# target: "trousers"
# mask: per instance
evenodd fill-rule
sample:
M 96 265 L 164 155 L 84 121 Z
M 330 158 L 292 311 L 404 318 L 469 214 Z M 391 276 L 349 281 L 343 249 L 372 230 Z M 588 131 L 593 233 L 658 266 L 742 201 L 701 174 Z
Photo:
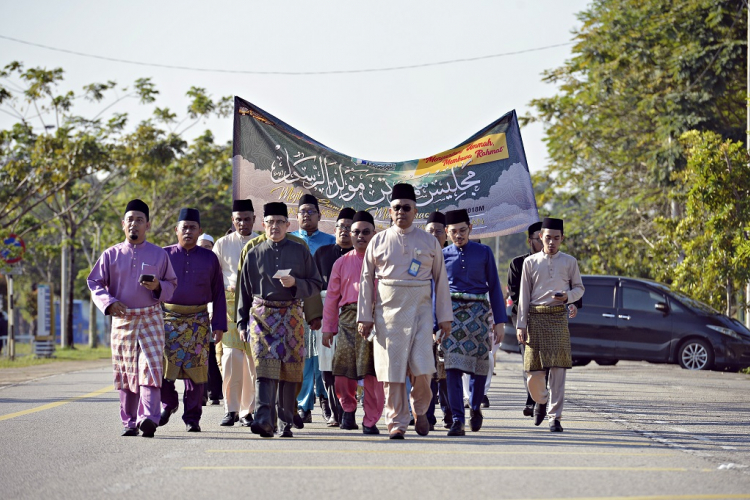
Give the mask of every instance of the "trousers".
M 364 412 L 363 425 L 370 427 L 375 426 L 382 416 L 385 397 L 383 383 L 378 381 L 374 375 L 366 375 L 364 379 L 364 403 L 363 401 Z M 357 401 L 356 397 L 358 382 L 359 381 L 342 376 L 335 376 L 335 382 L 336 390 L 343 411 L 350 412 L 356 412 L 357 406 Z
M 565 390 L 566 368 L 554 367 L 549 369 L 549 390 L 545 380 L 545 370 L 533 371 L 526 372 L 528 390 L 535 402 L 541 404 L 547 404 L 549 401 L 548 412 L 548 417 L 550 421 L 562 418 Z
M 198 384 L 189 379 L 183 379 L 185 387 L 183 397 L 183 414 L 182 419 L 187 424 L 198 424 L 202 415 L 202 401 L 204 390 L 204 383 Z M 179 406 L 179 395 L 175 386 L 175 382 L 167 379 L 163 379 L 161 390 L 161 398 L 162 408 L 166 411 L 171 411 L 175 409 Z
M 447 369 L 446 375 L 448 394 L 453 421 L 459 421 L 465 424 L 465 414 L 463 393 L 462 380 L 465 376 L 461 370 L 455 369 Z M 482 400 L 485 394 L 485 387 L 487 376 L 483 375 L 470 374 L 470 390 L 469 405 L 472 410 L 477 411 L 481 409 Z
M 406 383 L 384 382 L 385 402 L 385 419 L 389 434 L 398 431 L 405 433 L 411 418 L 409 410 L 409 399 L 411 403 L 411 407 L 415 417 L 421 417 L 425 415 L 432 398 L 432 392 L 430 386 L 430 380 L 433 374 L 427 374 L 416 376 L 408 374 L 412 386 L 411 393 L 407 395 Z
M 243 350 L 224 346 L 221 359 L 223 372 L 223 388 L 226 412 L 238 412 L 241 417 L 251 413 L 255 405 L 256 381 L 256 374 L 254 360 Z
M 158 425 L 160 419 L 161 405 L 161 392 L 159 387 L 145 386 L 138 386 L 138 392 L 133 392 L 126 389 L 119 390 L 120 404 L 120 415 L 124 427 L 132 428 L 136 428 L 143 420 L 148 419 Z

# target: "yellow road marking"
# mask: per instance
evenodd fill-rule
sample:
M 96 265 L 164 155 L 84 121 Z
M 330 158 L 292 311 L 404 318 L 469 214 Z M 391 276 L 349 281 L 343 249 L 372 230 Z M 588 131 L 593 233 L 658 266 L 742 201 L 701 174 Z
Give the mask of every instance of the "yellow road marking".
M 496 444 L 500 444 L 513 447 L 515 441 L 525 445 L 538 443 L 550 446 L 582 445 L 595 446 L 616 445 L 641 448 L 646 447 L 662 447 L 658 443 L 630 441 L 599 441 L 594 438 L 586 441 L 580 440 L 570 440 L 557 436 L 546 438 L 529 437 L 528 435 L 520 435 L 497 440 Z M 295 434 L 294 441 L 323 441 L 328 440 L 369 442 L 376 441 L 388 441 L 382 436 L 370 436 L 342 434 L 338 435 L 313 435 L 312 434 Z M 455 439 L 448 438 L 442 434 L 432 438 L 422 438 L 415 435 L 407 435 L 407 442 L 432 443 L 447 442 L 456 443 L 464 441 L 468 444 L 483 441 L 479 435 L 476 439 L 470 437 Z
M 42 411 L 50 409 L 84 399 L 97 396 L 114 390 L 113 384 L 90 393 L 84 395 L 71 398 L 43 405 L 38 407 L 25 410 L 0 416 L 0 421 L 8 420 L 14 418 Z
M 462 455 L 464 454 L 469 455 L 600 455 L 623 456 L 674 456 L 674 453 L 627 452 L 623 453 L 613 452 L 561 452 L 539 451 L 473 451 L 451 450 L 432 452 L 428 450 L 337 450 L 299 450 L 295 449 L 281 450 L 251 450 L 245 449 L 233 450 L 207 449 L 206 453 L 260 453 L 298 453 L 302 454 L 323 453 L 362 454 L 418 454 L 422 455 L 428 453 Z
M 645 472 L 688 472 L 688 468 L 644 467 L 595 467 L 551 466 L 442 466 L 438 465 L 424 466 L 376 466 L 372 465 L 352 466 L 339 465 L 303 466 L 296 466 L 284 465 L 280 466 L 268 465 L 255 465 L 253 466 L 184 466 L 181 470 L 282 470 L 289 471 L 291 466 L 294 470 L 334 470 L 338 471 L 345 470 L 416 470 L 435 471 L 440 470 L 463 471 L 592 471 Z

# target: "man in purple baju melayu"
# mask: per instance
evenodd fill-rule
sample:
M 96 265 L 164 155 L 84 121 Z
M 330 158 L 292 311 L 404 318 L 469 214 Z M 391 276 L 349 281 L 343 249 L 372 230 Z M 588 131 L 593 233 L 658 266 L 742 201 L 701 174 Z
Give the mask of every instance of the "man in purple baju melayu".
M 124 428 L 122 436 L 137 436 L 140 430 L 144 437 L 153 437 L 160 418 L 160 389 L 163 377 L 164 327 L 160 302 L 170 300 L 177 285 L 177 279 L 166 252 L 161 248 L 146 241 L 146 235 L 150 227 L 148 205 L 136 198 L 128 203 L 121 224 L 127 240 L 105 250 L 94 266 L 87 280 L 94 302 L 103 313 L 112 316 L 111 343 L 115 388 L 120 392 L 120 413 Z
M 174 383 L 175 379 L 183 379 L 185 386 L 183 401 L 184 408 L 183 417 L 188 432 L 200 432 L 204 386 L 208 378 L 208 357 L 210 350 L 209 342 L 212 328 L 214 341 L 220 341 L 227 326 L 226 303 L 221 266 L 217 257 L 213 252 L 198 245 L 198 238 L 201 233 L 199 210 L 184 207 L 180 212 L 175 232 L 179 243 L 164 248 L 179 280 L 178 285 L 171 299 L 163 304 L 166 342 L 164 352 L 164 378 L 161 389 L 162 409 L 160 425 L 166 425 L 170 417 L 179 408 L 179 397 Z M 209 318 L 207 305 L 213 301 L 213 319 Z

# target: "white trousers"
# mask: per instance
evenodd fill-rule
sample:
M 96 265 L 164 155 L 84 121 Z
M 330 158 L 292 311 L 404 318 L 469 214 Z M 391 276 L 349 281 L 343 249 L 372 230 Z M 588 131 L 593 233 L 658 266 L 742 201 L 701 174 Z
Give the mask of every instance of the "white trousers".
M 548 409 L 548 417 L 550 421 L 555 419 L 560 420 L 562 416 L 565 392 L 565 382 L 567 369 L 555 367 L 550 369 L 549 374 L 549 390 L 545 381 L 545 370 L 526 372 L 528 390 L 534 401 L 541 404 L 545 404 L 549 402 Z
M 239 412 L 240 416 L 245 416 L 253 411 L 255 404 L 255 389 L 256 371 L 254 362 L 251 356 L 248 356 L 244 350 L 224 346 L 221 361 L 223 373 L 223 389 L 226 412 Z

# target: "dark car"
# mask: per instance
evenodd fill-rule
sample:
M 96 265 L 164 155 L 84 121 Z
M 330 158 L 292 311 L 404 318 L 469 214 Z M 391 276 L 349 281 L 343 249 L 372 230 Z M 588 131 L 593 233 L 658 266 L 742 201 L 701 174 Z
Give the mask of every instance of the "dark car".
M 720 313 L 709 306 L 670 289 L 666 285 L 650 280 L 609 276 L 583 275 L 582 279 L 586 290 L 583 299 L 584 306 L 569 323 L 572 354 L 574 365 L 584 365 L 594 360 L 601 365 L 614 365 L 620 360 L 646 361 L 656 363 L 678 363 L 684 368 L 693 370 L 722 369 L 739 369 L 750 365 L 750 331 L 740 322 Z M 519 352 L 513 325 L 507 323 L 501 348 L 507 352 Z

